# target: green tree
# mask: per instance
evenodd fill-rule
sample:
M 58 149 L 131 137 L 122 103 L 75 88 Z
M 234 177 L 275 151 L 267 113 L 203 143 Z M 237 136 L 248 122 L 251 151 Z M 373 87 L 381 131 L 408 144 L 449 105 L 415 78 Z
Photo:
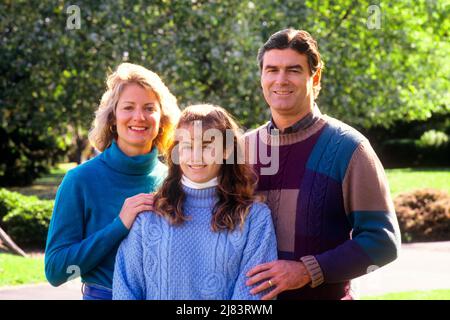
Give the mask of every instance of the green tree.
M 288 27 L 306 29 L 317 39 L 325 65 L 322 89 L 318 102 L 322 110 L 360 128 L 369 128 L 375 125 L 391 126 L 397 120 L 427 119 L 434 113 L 449 114 L 449 64 L 445 61 L 450 54 L 448 1 L 401 1 L 390 4 L 374 1 L 361 1 L 233 0 L 222 2 L 215 0 L 165 0 L 128 2 L 123 0 L 104 3 L 78 1 L 81 25 L 79 29 L 67 28 L 72 13 L 67 11 L 69 4 L 62 1 L 46 2 L 17 0 L 4 0 L 0 5 L 1 72 L 0 77 L 0 184 L 28 183 L 64 154 L 75 149 L 79 160 L 94 113 L 105 87 L 105 75 L 123 61 L 138 63 L 158 73 L 178 98 L 181 106 L 199 102 L 215 103 L 228 108 L 245 127 L 254 127 L 269 119 L 269 111 L 261 93 L 256 55 L 258 49 L 273 32 Z
M 378 124 L 388 127 L 398 120 L 409 121 L 430 118 L 433 112 L 449 111 L 450 67 L 445 58 L 450 55 L 450 43 L 448 39 L 450 5 L 437 1 L 400 1 L 390 4 L 374 1 L 348 1 L 333 1 L 307 2 L 308 10 L 306 26 L 318 40 L 326 66 L 323 76 L 323 89 L 319 100 L 324 110 L 356 126 L 367 128 Z M 379 14 L 380 25 L 376 26 L 373 20 Z

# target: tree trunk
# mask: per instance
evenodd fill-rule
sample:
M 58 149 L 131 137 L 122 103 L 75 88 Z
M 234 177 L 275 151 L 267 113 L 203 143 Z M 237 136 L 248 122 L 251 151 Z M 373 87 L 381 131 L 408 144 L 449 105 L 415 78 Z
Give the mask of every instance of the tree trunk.
M 83 152 L 86 147 L 86 140 L 77 134 L 76 139 L 76 160 L 77 164 L 81 164 L 83 161 Z

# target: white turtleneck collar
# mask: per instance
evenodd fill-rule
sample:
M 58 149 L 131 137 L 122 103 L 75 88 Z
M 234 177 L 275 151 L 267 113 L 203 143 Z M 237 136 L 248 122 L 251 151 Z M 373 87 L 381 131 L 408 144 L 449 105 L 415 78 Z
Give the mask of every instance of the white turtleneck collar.
M 204 189 L 216 186 L 218 185 L 218 178 L 216 177 L 206 182 L 202 183 L 198 183 L 191 180 L 183 174 L 182 176 L 181 183 L 185 186 L 194 189 Z

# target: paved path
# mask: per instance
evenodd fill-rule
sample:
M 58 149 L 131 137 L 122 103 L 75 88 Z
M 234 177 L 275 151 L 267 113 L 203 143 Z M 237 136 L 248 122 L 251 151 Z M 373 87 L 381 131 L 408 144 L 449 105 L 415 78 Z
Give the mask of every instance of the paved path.
M 402 246 L 402 251 L 399 259 L 388 265 L 378 270 L 367 275 L 354 280 L 355 287 L 361 296 L 372 296 L 392 292 L 410 291 L 415 290 L 450 289 L 450 241 L 444 242 L 424 243 L 406 244 Z M 77 300 L 81 299 L 81 284 L 79 280 L 75 280 L 58 288 L 54 288 L 48 284 L 44 284 L 4 288 L 0 288 L 0 300 L 4 300 L 19 299 L 24 300 L 31 299 L 54 300 Z
M 81 300 L 81 284 L 80 280 L 73 280 L 61 286 L 56 288 L 47 283 L 32 285 L 5 287 L 0 287 L 0 300 Z
M 359 278 L 354 281 L 361 296 L 372 296 L 392 292 L 440 289 L 450 289 L 450 241 L 445 242 L 404 244 L 399 258 L 395 261 L 385 266 L 374 272 Z

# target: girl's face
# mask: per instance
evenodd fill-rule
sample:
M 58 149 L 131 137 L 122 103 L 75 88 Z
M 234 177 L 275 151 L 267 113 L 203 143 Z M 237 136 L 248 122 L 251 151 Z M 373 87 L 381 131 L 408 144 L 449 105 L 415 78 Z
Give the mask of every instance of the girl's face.
M 118 138 L 117 143 L 120 149 L 129 156 L 133 156 L 145 154 L 151 151 L 153 140 L 157 137 L 159 129 L 161 114 L 161 108 L 157 97 L 154 92 L 134 83 L 126 85 L 119 99 L 116 110 L 116 122 Z
M 185 176 L 194 182 L 199 183 L 204 183 L 218 176 L 222 165 L 220 159 L 223 160 L 222 151 L 222 147 L 223 140 L 218 137 L 209 139 L 205 139 L 202 130 L 194 130 L 194 124 L 187 127 L 182 127 L 177 129 L 183 133 L 180 135 L 178 147 L 179 157 L 179 163 L 182 171 Z

